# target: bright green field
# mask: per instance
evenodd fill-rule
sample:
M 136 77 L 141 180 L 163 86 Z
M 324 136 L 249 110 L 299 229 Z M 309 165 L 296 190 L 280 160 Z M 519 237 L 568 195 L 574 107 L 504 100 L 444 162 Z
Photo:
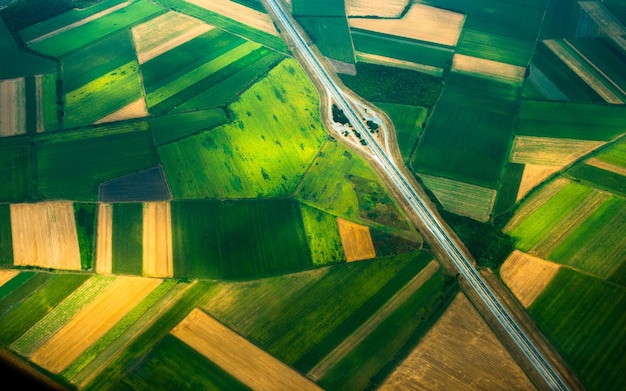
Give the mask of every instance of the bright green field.
M 594 157 L 609 164 L 610 164 L 624 168 L 626 168 L 626 140 L 623 140 L 613 145 L 599 154 Z
M 573 182 L 562 189 L 540 207 L 531 215 L 526 218 L 508 233 L 517 240 L 516 247 L 523 251 L 527 251 L 536 243 L 541 239 L 555 226 L 570 213 L 591 193 L 592 189 L 586 186 Z
M 143 247 L 143 203 L 119 203 L 112 206 L 112 272 L 116 274 L 142 275 Z
M 242 94 L 240 98 L 229 107 L 233 114 L 232 122 L 211 130 L 159 148 L 159 154 L 174 198 L 249 198 L 263 196 L 284 196 L 291 193 L 320 147 L 325 134 L 320 121 L 317 96 L 312 86 L 299 66 L 292 60 L 284 60 L 266 77 Z
M 563 267 L 550 284 L 535 301 L 528 310 L 546 336 L 560 352 L 565 360 L 579 376 L 582 381 L 590 391 L 623 390 L 626 386 L 626 377 L 619 375 L 626 366 L 626 327 L 626 288 L 618 286 Z
M 571 138 L 587 140 L 609 140 L 626 131 L 624 120 L 626 116 L 626 106 L 622 105 L 591 104 L 583 103 L 559 102 L 529 101 L 524 100 L 521 105 L 520 124 L 517 134 L 531 136 L 566 138 Z
M 0 187 L 0 201 L 5 202 L 22 202 L 31 198 L 31 171 L 32 163 L 30 155 L 32 153 L 31 138 L 25 137 L 8 137 L 0 139 L 0 178 L 2 178 L 2 184 Z
M 375 103 L 375 105 L 387 113 L 394 125 L 397 139 L 401 154 L 405 163 L 408 162 L 417 140 L 423 129 L 422 127 L 427 115 L 428 111 L 425 107 L 390 103 Z
M 339 233 L 337 220 L 335 216 L 324 212 L 318 209 L 302 204 L 301 209 L 306 236 L 311 250 L 311 255 L 312 261 L 315 266 L 321 266 L 340 262 L 345 260 L 341 239 Z
M 626 235 L 618 234 L 626 232 L 626 200 L 613 196 L 605 202 L 571 234 L 549 255 L 548 259 L 570 266 L 606 279 L 613 274 L 626 259 Z
M 185 201 L 171 203 L 174 276 L 184 278 L 239 279 L 252 278 L 307 269 L 313 266 L 299 206 L 296 201 L 286 199 L 219 201 Z

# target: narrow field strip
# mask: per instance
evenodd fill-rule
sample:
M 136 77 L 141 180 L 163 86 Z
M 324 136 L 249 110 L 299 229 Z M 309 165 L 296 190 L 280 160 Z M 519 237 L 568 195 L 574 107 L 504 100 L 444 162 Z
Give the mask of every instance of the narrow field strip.
M 138 58 L 139 64 L 143 64 L 156 57 L 183 44 L 188 42 L 197 37 L 213 29 L 213 26 L 206 24 L 197 26 L 190 30 L 155 47 L 145 51 L 138 53 Z
M 98 274 L 112 274 L 112 208 L 111 204 L 101 203 L 98 206 L 97 231 L 96 252 L 95 269 Z
M 307 373 L 307 377 L 316 382 L 325 375 L 327 371 L 338 363 L 359 344 L 368 336 L 386 319 L 396 310 L 428 280 L 439 270 L 440 266 L 438 262 L 433 260 L 393 296 L 364 323 Z
M 260 12 L 230 0 L 186 0 L 190 3 L 206 9 L 246 25 L 274 36 L 280 36 L 274 25 L 272 20 L 268 14 Z
M 373 243 L 370 232 L 369 227 L 348 221 L 338 217 L 337 222 L 346 260 L 348 262 L 374 258 L 376 257 L 375 249 Z
M 626 28 L 617 20 L 615 18 L 609 10 L 608 11 L 602 2 L 592 1 L 578 1 L 578 4 L 608 36 L 621 36 L 626 35 Z
M 36 126 L 35 124 L 36 133 L 41 133 L 45 131 L 45 114 L 44 91 L 44 75 L 40 74 L 35 76 L 35 83 L 36 115 Z
M 346 3 L 347 15 L 351 17 L 360 16 L 362 17 L 367 16 L 376 16 L 382 18 L 399 18 L 402 13 L 411 0 L 387 0 L 383 2 L 379 0 L 348 0 Z
M 585 163 L 592 166 L 608 171 L 624 176 L 626 176 L 626 167 L 623 167 L 606 162 L 600 160 L 596 158 L 589 158 Z
M 7 282 L 17 275 L 20 272 L 17 270 L 0 270 L 0 286 L 4 285 Z
M 48 33 L 41 36 L 28 41 L 26 45 L 30 45 L 39 42 L 59 34 L 70 30 L 83 25 L 119 10 L 124 8 L 130 5 L 134 0 L 130 0 L 112 7 L 108 9 L 102 11 L 83 19 Z
M 171 211 L 169 202 L 145 202 L 143 210 L 143 275 L 151 277 L 173 277 L 173 251 L 172 242 Z
M 413 4 L 409 10 L 402 19 L 360 18 L 349 18 L 349 27 L 391 35 L 448 46 L 456 46 L 460 36 L 465 20 L 465 15 L 458 13 L 421 4 Z
M 454 56 L 451 70 L 457 72 L 472 75 L 483 76 L 510 83 L 521 83 L 524 79 L 526 69 L 523 67 L 495 61 L 456 53 Z
M 17 78 L 15 79 L 0 80 L 0 137 L 12 136 L 26 133 L 26 112 L 25 89 L 25 78 Z
M 604 141 L 594 141 L 574 139 L 556 138 L 529 136 L 516 136 L 513 145 L 511 153 L 510 161 L 514 163 L 527 163 L 539 165 L 565 166 L 579 159 L 605 143 Z
M 59 373 L 69 365 L 87 349 L 101 337 L 163 281 L 163 280 L 134 277 L 117 277 L 115 281 L 111 284 L 92 301 L 79 312 L 64 326 L 30 356 L 30 360 L 54 373 Z
M 581 62 L 571 54 L 558 42 L 554 40 L 546 40 L 542 42 L 576 74 L 608 103 L 617 104 L 621 104 L 625 102 L 622 99 L 616 95 L 598 78 L 588 69 L 586 65 Z
M 549 284 L 560 269 L 560 265 L 531 255 L 515 249 L 512 254 L 506 259 L 500 269 L 500 275 L 502 279 L 524 307 L 528 308 L 541 293 Z
M 503 230 L 507 233 L 516 227 L 524 220 L 531 215 L 538 209 L 548 200 L 551 198 L 570 183 L 568 179 L 560 177 L 549 183 L 538 193 L 528 200 L 518 209 L 513 217 L 506 225 Z
M 356 52 L 357 61 L 360 61 L 378 65 L 392 66 L 397 68 L 417 71 L 440 77 L 443 75 L 443 68 L 426 65 L 379 55 L 362 52 Z
M 551 231 L 536 243 L 529 251 L 530 254 L 535 255 L 541 258 L 545 258 L 566 238 L 604 203 L 610 197 L 609 194 L 594 189 L 581 203 L 578 207 L 551 229 Z
M 73 204 L 72 202 L 45 202 L 33 204 L 10 204 L 11 218 L 11 225 L 15 266 L 35 266 L 47 268 L 70 270 L 81 270 L 80 253 Z
M 194 309 L 190 314 L 171 330 L 171 334 L 187 344 L 230 374 L 238 380 L 254 390 L 265 390 L 286 391 L 297 390 L 301 391 L 322 389 L 288 366 L 254 345 L 199 309 Z

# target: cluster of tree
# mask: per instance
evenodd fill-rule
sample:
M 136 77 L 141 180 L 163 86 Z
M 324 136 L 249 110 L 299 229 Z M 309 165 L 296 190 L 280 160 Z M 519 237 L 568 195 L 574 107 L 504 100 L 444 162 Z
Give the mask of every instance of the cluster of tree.
M 334 122 L 346 125 L 351 125 L 348 119 L 342 110 L 335 104 L 333 104 L 332 107 L 332 112 L 333 120 Z
M 365 63 L 356 63 L 357 76 L 340 75 L 344 84 L 359 95 L 372 102 L 387 102 L 421 106 L 429 108 L 433 107 L 437 100 L 443 87 L 443 79 L 438 77 L 414 71 Z

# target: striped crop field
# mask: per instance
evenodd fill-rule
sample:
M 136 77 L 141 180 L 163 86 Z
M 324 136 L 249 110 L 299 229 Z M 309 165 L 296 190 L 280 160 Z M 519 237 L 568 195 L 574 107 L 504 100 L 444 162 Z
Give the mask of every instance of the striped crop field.
M 559 265 L 525 253 L 515 249 L 512 254 L 508 257 L 502 265 L 499 271 L 501 278 L 525 308 L 528 308 L 541 293 L 549 284 L 560 269 Z

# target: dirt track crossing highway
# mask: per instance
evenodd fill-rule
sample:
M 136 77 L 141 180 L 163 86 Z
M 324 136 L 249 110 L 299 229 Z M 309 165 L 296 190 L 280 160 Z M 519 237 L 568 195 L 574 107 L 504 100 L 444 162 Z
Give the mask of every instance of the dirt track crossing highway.
M 275 21 L 284 33 L 288 34 L 303 60 L 335 103 L 344 113 L 354 128 L 362 135 L 370 149 L 372 158 L 384 171 L 388 177 L 422 221 L 431 234 L 456 267 L 461 275 L 466 279 L 505 330 L 532 364 L 551 389 L 558 390 L 569 390 L 570 388 L 559 373 L 553 367 L 508 312 L 472 264 L 466 257 L 430 208 L 422 199 L 393 161 L 384 151 L 361 120 L 354 103 L 350 101 L 329 75 L 325 68 L 300 33 L 291 17 L 284 9 L 278 0 L 267 0 L 268 9 L 273 15 Z

